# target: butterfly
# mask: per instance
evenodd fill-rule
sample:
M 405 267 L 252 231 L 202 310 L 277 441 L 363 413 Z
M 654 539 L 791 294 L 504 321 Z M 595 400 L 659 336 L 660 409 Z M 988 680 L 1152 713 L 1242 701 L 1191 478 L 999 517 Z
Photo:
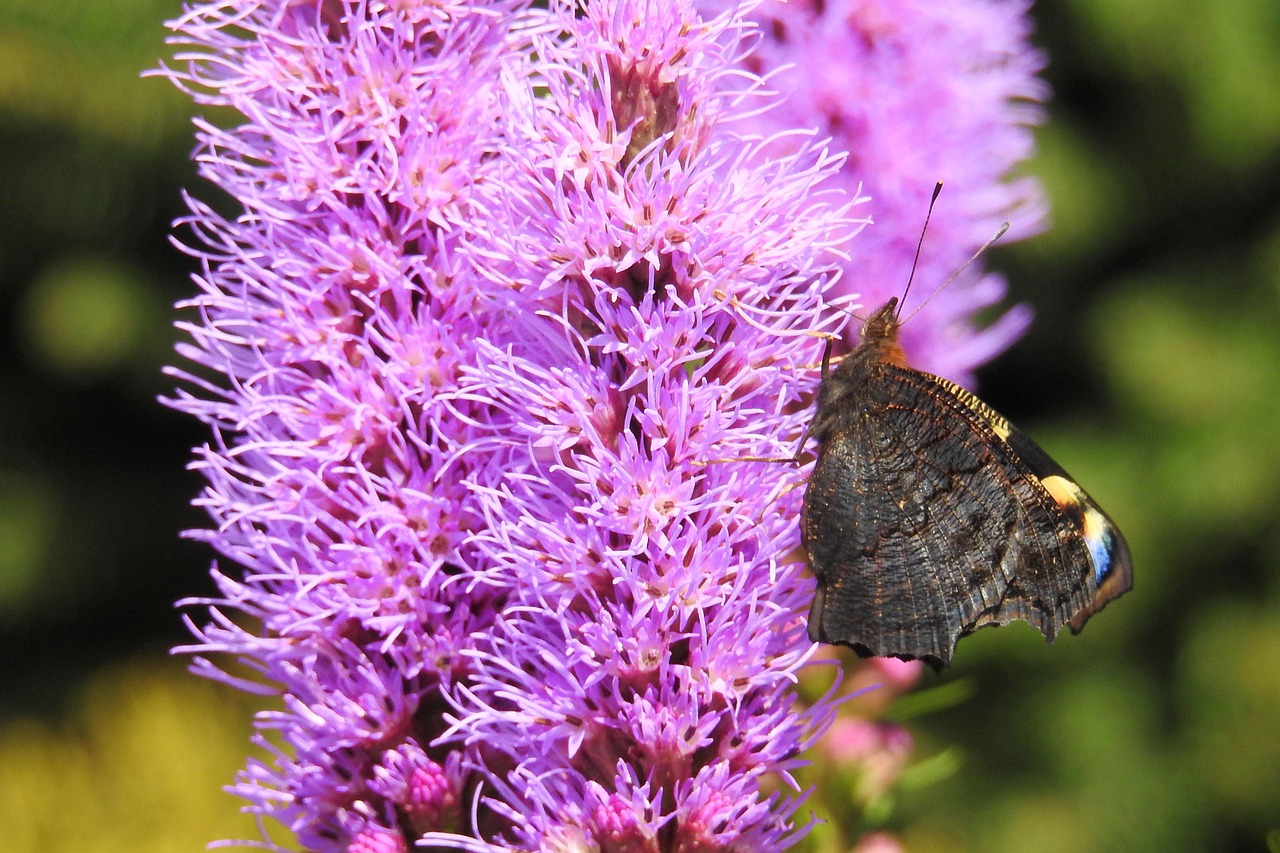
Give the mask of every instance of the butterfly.
M 1025 620 L 1052 642 L 1064 625 L 1078 633 L 1091 616 L 1133 586 L 1129 547 L 1114 523 L 1057 463 L 1029 438 L 965 388 L 908 366 L 898 339 L 899 321 L 895 296 L 864 321 L 858 346 L 832 370 L 827 342 L 815 415 L 806 432 L 821 445 L 803 501 L 802 540 L 818 584 L 807 623 L 811 640 L 851 646 L 859 655 L 922 659 L 937 669 L 949 664 L 959 638 L 986 626 Z

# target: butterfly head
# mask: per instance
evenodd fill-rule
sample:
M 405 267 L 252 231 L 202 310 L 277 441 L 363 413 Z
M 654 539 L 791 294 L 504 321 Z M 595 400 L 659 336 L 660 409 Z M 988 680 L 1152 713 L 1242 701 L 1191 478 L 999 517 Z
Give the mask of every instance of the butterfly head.
M 898 297 L 893 297 L 866 319 L 861 329 L 859 349 L 865 348 L 875 351 L 876 360 L 887 362 L 903 367 L 907 366 L 905 355 L 898 341 L 898 332 L 900 325 L 897 313 Z

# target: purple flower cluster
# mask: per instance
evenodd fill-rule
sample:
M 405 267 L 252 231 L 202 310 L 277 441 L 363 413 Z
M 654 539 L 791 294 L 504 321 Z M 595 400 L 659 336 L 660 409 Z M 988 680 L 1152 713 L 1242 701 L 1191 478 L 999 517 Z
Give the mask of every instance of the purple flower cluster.
M 814 126 L 831 138 L 835 149 L 850 152 L 846 165 L 828 184 L 870 197 L 866 210 L 873 222 L 852 245 L 839 291 L 857 294 L 868 311 L 900 293 L 910 273 L 923 215 L 937 180 L 946 187 L 932 215 L 904 318 L 928 301 L 900 335 L 914 367 L 972 385 L 972 370 L 1001 352 L 1027 329 L 1031 314 L 1023 306 L 1010 310 L 985 329 L 974 330 L 973 315 L 998 303 L 1006 293 L 1004 279 L 973 264 L 935 297 L 932 293 L 1007 221 L 1012 225 L 1006 240 L 1029 236 L 1041 228 L 1045 206 L 1036 181 L 1013 173 L 1035 148 L 1031 127 L 1039 122 L 1046 85 L 1036 77 L 1044 58 L 1029 47 L 1029 0 L 764 0 L 753 13 L 762 39 L 745 64 L 786 96 L 781 108 L 751 118 L 759 133 L 769 135 L 787 127 Z
M 220 592 L 191 623 L 195 670 L 283 700 L 257 717 L 260 750 L 233 786 L 257 814 L 283 822 L 308 851 L 404 851 L 418 843 L 457 849 L 687 851 L 784 849 L 804 831 L 791 772 L 832 719 L 833 702 L 799 703 L 796 679 L 814 661 L 802 620 L 813 588 L 795 554 L 802 468 L 732 459 L 791 455 L 807 420 L 821 332 L 846 322 L 826 301 L 902 255 L 865 250 L 842 162 L 803 121 L 775 109 L 753 64 L 776 59 L 739 8 L 660 0 L 525 4 L 388 0 L 209 0 L 174 22 L 180 68 L 166 73 L 202 104 L 231 108 L 236 124 L 198 123 L 201 173 L 234 200 L 234 215 L 190 201 L 200 293 L 186 305 L 183 388 L 169 403 L 208 422 L 213 440 L 196 453 L 212 529 L 196 532 L 239 569 L 212 572 Z M 852 181 L 900 183 L 913 158 L 861 157 Z M 945 21 L 928 34 L 903 35 L 908 53 L 936 51 L 951 31 Z M 993 86 L 985 122 L 1003 127 L 1010 86 Z M 867 96 L 910 99 L 882 71 Z M 860 103 L 869 136 L 894 105 Z M 1019 197 L 997 181 L 978 188 L 1006 208 Z M 984 296 L 943 312 L 949 321 L 991 301 Z M 977 343 L 951 365 L 963 373 Z
M 465 225 L 482 217 L 475 195 L 494 176 L 503 140 L 498 92 L 505 64 L 528 52 L 511 22 L 515 5 L 291 2 L 202 4 L 174 23 L 179 40 L 194 47 L 177 79 L 201 102 L 235 108 L 240 123 L 227 129 L 200 121 L 200 170 L 240 207 L 232 220 L 195 201 L 187 223 L 196 231 L 203 267 L 185 328 L 193 341 L 179 350 L 196 368 L 178 372 L 190 389 L 172 402 L 210 424 L 214 437 L 193 463 L 209 481 L 200 501 L 214 520 L 213 530 L 196 532 L 242 568 L 242 578 L 214 571 L 221 594 L 196 632 L 196 670 L 227 679 L 206 656 L 224 652 L 249 670 L 234 679 L 252 690 L 260 680 L 281 694 L 284 706 L 257 719 L 266 760 L 253 759 L 233 788 L 258 812 L 285 823 L 306 850 L 395 849 L 422 832 L 463 826 L 473 755 L 433 744 L 444 731 L 445 695 L 468 677 L 467 648 L 494 626 L 505 590 L 484 582 L 484 564 L 472 539 L 484 518 L 470 486 L 485 455 L 461 453 L 488 407 L 457 395 L 459 377 L 486 328 L 481 293 L 459 251 Z

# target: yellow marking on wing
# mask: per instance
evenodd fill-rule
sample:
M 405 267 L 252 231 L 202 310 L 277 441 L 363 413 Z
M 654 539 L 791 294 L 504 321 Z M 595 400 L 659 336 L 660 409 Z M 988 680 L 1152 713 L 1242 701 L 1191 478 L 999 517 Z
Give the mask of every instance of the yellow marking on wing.
M 1064 508 L 1071 506 L 1078 506 L 1083 505 L 1084 493 L 1075 483 L 1063 477 L 1056 475 L 1052 475 L 1042 479 L 1041 483 L 1059 505 Z
M 1104 535 L 1104 528 L 1106 525 L 1106 520 L 1102 514 L 1096 507 L 1088 506 L 1084 514 L 1084 535 L 1087 540 L 1091 542 L 1102 542 Z
M 934 376 L 933 378 L 966 407 L 977 413 L 988 422 L 992 429 L 1001 440 L 1007 442 L 1012 430 L 1011 424 L 970 391 L 946 379 Z
M 1112 571 L 1113 548 L 1109 522 L 1098 507 L 1092 502 L 1080 487 L 1068 479 L 1057 475 L 1052 475 L 1040 481 L 1063 510 L 1074 508 L 1078 513 L 1082 526 L 1081 534 L 1090 555 L 1096 581 L 1101 584 Z

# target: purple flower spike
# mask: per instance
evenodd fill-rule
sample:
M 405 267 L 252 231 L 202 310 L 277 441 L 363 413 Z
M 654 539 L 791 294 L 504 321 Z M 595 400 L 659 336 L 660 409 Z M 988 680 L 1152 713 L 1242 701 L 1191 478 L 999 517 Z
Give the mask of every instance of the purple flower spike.
M 794 466 L 754 462 L 707 463 L 729 456 L 790 454 L 807 420 L 805 369 L 822 351 L 810 331 L 843 319 L 821 302 L 843 247 L 859 227 L 842 196 L 815 190 L 839 164 L 811 142 L 762 165 L 759 146 L 728 130 L 728 118 L 759 106 L 758 80 L 735 70 L 744 23 L 733 15 L 703 21 L 689 4 L 620 1 L 589 4 L 578 18 L 570 7 L 553 3 L 534 81 L 545 93 L 523 134 L 532 142 L 510 153 L 503 205 L 488 206 L 498 221 L 472 244 L 504 317 L 479 347 L 466 398 L 492 400 L 500 413 L 472 453 L 489 452 L 496 476 L 480 493 L 486 521 L 476 541 L 510 592 L 503 614 L 469 657 L 473 679 L 458 695 L 454 738 L 500 752 L 487 804 L 512 825 L 494 841 L 503 848 L 686 851 L 784 849 L 797 834 L 791 819 L 798 800 L 767 781 L 788 774 L 832 713 L 826 701 L 806 709 L 796 703 L 795 684 L 812 653 L 802 619 L 813 585 L 789 554 L 796 548 L 800 474 Z
M 929 225 L 904 317 L 909 315 L 993 235 L 1004 220 L 1012 224 L 1006 240 L 1026 237 L 1041 229 L 1045 207 L 1037 181 L 1011 176 L 1035 147 L 1030 127 L 1040 121 L 1047 86 L 1036 77 L 1044 58 L 1029 46 L 1028 0 L 829 0 L 765 0 L 753 13 L 761 32 L 760 45 L 745 61 L 746 68 L 769 76 L 770 84 L 787 96 L 783 108 L 756 116 L 752 124 L 764 135 L 795 126 L 816 126 L 850 157 L 830 184 L 866 194 L 872 225 L 855 241 L 840 290 L 861 295 L 861 303 L 871 311 L 902 291 L 909 274 L 929 198 L 937 180 L 946 184 Z M 971 318 L 1003 299 L 1004 280 L 974 264 L 930 301 L 917 317 L 902 328 L 901 339 L 914 367 L 971 384 L 973 369 L 1001 352 L 1024 332 L 1031 320 L 1028 309 L 1017 307 L 975 335 Z M 717 0 L 703 0 L 709 6 L 725 5 Z
M 166 72 L 200 102 L 235 110 L 241 123 L 226 129 L 199 121 L 201 173 L 241 205 L 231 220 L 194 201 L 189 219 L 203 266 L 182 352 L 196 367 L 175 372 L 189 387 L 169 403 L 208 422 L 215 436 L 194 463 L 209 482 L 200 499 L 215 527 L 195 533 L 244 569 L 241 580 L 214 570 L 221 597 L 205 602 L 212 620 L 195 630 L 196 670 L 255 689 L 278 689 L 284 708 L 258 717 L 265 760 L 253 759 L 234 787 L 257 813 L 281 820 L 308 850 L 406 850 L 421 833 L 459 828 L 468 778 L 458 749 L 432 746 L 444 728 L 445 692 L 468 677 L 467 649 L 487 630 L 503 592 L 497 585 L 457 582 L 485 573 L 470 538 L 482 519 L 468 480 L 484 460 L 457 453 L 472 441 L 485 405 L 456 397 L 460 377 L 484 322 L 470 268 L 458 255 L 463 224 L 478 218 L 477 199 L 504 148 L 498 90 L 505 62 L 521 62 L 528 49 L 514 30 L 515 3 L 357 3 L 351 0 L 219 1 L 195 5 L 173 25 L 183 70 Z M 224 675 L 207 657 L 229 652 L 271 687 Z
M 191 201 L 199 294 L 186 305 L 183 387 L 169 403 L 209 423 L 213 439 L 195 455 L 212 529 L 194 532 L 241 569 L 212 572 L 219 591 L 190 622 L 195 671 L 281 698 L 281 708 L 258 715 L 255 756 L 232 787 L 256 814 L 283 822 L 305 850 L 368 853 L 434 849 L 685 853 L 785 850 L 805 831 L 793 769 L 834 718 L 834 700 L 801 703 L 796 683 L 815 655 L 803 622 L 814 587 L 796 553 L 803 467 L 748 459 L 791 456 L 809 418 L 821 338 L 848 320 L 829 300 L 836 287 L 879 299 L 905 281 L 901 234 L 912 244 L 924 203 L 913 208 L 914 148 L 885 142 L 925 115 L 960 114 L 973 132 L 953 145 L 1017 147 L 1001 134 L 1013 118 L 935 86 L 923 93 L 868 40 L 866 11 L 849 55 L 867 80 L 860 99 L 820 109 L 794 86 L 801 120 L 778 110 L 758 73 L 803 30 L 780 26 L 758 41 L 742 7 L 666 0 L 525 4 L 370 0 L 208 0 L 173 22 L 182 70 L 165 72 L 197 100 L 239 116 L 228 129 L 198 122 L 201 172 L 235 202 L 231 217 Z M 912 326 L 922 343 L 951 347 L 953 375 L 1008 340 L 1011 321 L 982 337 L 954 321 L 997 299 L 1000 285 L 982 277 L 946 292 Z M 977 38 L 976 19 L 1010 13 L 996 40 L 1021 38 L 1021 5 L 973 3 L 973 19 L 883 12 L 901 54 Z M 1013 206 L 1001 165 L 954 196 L 957 209 L 994 217 Z M 924 277 L 968 251 L 978 224 L 942 215 Z M 853 176 L 902 208 L 905 232 L 891 221 L 867 244 Z M 847 111 L 855 160 L 848 168 L 808 126 Z M 990 91 L 992 104 L 1033 85 L 1012 72 Z

